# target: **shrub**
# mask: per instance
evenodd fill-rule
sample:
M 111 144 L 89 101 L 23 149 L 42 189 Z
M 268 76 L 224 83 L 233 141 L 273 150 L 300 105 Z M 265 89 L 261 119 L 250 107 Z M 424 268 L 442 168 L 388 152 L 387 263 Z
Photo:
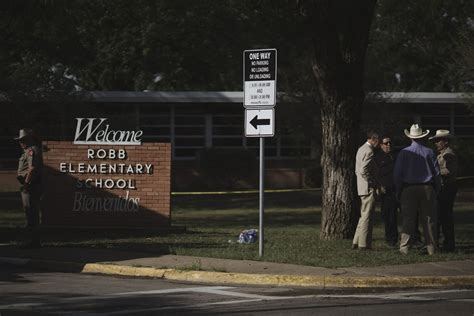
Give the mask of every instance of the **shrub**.
M 454 149 L 458 157 L 458 177 L 472 176 L 469 178 L 462 179 L 458 182 L 460 186 L 465 186 L 472 187 L 474 184 L 474 179 L 470 178 L 474 175 L 474 165 L 472 162 L 474 155 L 474 139 L 457 139 L 454 143 Z

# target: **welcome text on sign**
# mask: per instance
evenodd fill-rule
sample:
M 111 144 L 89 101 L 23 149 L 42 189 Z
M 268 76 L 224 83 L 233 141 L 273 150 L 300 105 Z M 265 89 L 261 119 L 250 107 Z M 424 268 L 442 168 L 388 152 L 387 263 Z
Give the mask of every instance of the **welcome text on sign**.
M 74 140 L 74 144 L 108 145 L 141 145 L 141 137 L 143 134 L 142 130 L 135 131 L 115 130 L 111 130 L 109 124 L 103 125 L 107 118 L 76 118 L 76 128 Z M 83 127 L 83 121 L 85 122 Z

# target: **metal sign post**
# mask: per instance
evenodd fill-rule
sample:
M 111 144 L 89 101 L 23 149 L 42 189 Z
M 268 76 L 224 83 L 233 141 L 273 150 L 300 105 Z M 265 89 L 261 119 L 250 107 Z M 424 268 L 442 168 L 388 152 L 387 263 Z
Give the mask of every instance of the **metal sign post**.
M 262 257 L 264 253 L 264 137 L 274 137 L 274 107 L 276 103 L 276 97 L 277 53 L 276 49 L 258 49 L 256 50 L 245 50 L 243 54 L 244 90 L 245 124 L 245 135 L 248 137 L 260 137 L 259 160 L 259 256 Z
M 264 218 L 264 137 L 260 137 L 260 151 L 259 160 L 260 158 L 259 165 L 259 256 L 262 257 L 264 253 L 264 224 L 263 226 Z

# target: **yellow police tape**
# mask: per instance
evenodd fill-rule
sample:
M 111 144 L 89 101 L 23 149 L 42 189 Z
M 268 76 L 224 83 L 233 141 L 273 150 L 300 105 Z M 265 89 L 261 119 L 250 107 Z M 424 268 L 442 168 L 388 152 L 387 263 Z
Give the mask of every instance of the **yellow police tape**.
M 260 192 L 257 190 L 246 190 L 244 191 L 221 191 L 199 192 L 173 192 L 170 194 L 175 195 L 221 195 L 242 194 L 256 194 Z M 275 193 L 294 192 L 315 191 L 321 191 L 321 188 L 311 188 L 309 189 L 283 189 L 265 190 L 264 193 Z
M 244 194 L 256 194 L 260 192 L 257 190 L 242 190 L 238 191 L 220 191 L 198 192 L 172 192 L 171 194 L 176 196 L 183 195 L 221 195 Z M 323 188 L 309 188 L 307 189 L 281 189 L 265 190 L 264 193 L 278 193 L 293 192 L 316 191 L 321 191 Z M 457 180 L 465 180 L 474 179 L 474 176 L 467 176 L 463 177 L 457 177 Z

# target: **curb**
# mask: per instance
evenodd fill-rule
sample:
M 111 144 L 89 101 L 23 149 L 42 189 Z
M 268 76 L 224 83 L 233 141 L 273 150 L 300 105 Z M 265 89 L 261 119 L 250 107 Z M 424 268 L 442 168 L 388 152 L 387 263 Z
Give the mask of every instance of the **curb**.
M 385 287 L 396 288 L 419 288 L 453 286 L 474 286 L 474 275 L 446 276 L 408 276 L 404 277 L 398 276 L 329 276 L 252 274 L 203 271 L 186 271 L 174 269 L 165 269 L 149 267 L 138 267 L 118 265 L 110 263 L 84 263 L 18 258 L 0 257 L 0 263 L 4 263 L 17 266 L 25 266 L 30 268 L 64 272 L 69 272 L 118 276 L 154 278 L 176 281 L 222 284 L 268 285 L 286 287 L 290 286 L 305 287 L 316 287 L 325 289 L 344 288 L 381 288 Z

